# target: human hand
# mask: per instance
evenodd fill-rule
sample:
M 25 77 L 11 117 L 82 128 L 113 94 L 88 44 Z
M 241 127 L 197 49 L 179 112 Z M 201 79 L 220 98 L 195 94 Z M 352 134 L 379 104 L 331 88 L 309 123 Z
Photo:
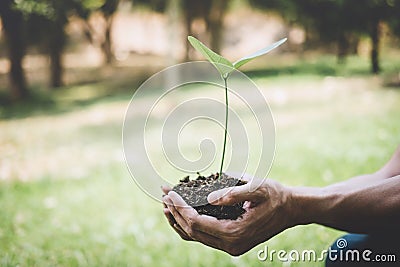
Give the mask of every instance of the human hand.
M 263 181 L 255 179 L 245 185 L 222 189 L 211 193 L 208 197 L 208 201 L 212 204 L 217 205 L 231 205 L 241 202 L 245 202 L 243 207 L 246 211 L 243 215 L 236 220 L 219 220 L 213 217 L 205 215 L 199 215 L 196 210 L 186 204 L 178 194 L 167 187 L 162 187 L 165 194 L 163 198 L 164 204 L 164 212 L 169 222 L 176 232 L 185 240 L 191 240 L 200 242 L 206 245 L 226 252 L 235 256 L 243 254 L 258 244 L 265 241 L 284 230 L 295 225 L 296 225 L 291 201 L 291 190 L 275 181 L 268 179 Z M 260 185 L 253 189 L 255 183 Z

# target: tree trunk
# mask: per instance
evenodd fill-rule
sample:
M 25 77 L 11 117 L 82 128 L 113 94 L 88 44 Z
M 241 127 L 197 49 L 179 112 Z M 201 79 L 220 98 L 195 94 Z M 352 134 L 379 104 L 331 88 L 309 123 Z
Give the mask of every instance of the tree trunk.
M 62 75 L 63 77 L 62 57 L 62 52 L 57 48 L 53 48 L 50 52 L 50 56 L 49 54 L 50 60 L 50 86 L 53 88 L 57 88 L 62 86 L 63 84 Z
M 63 84 L 63 71 L 62 56 L 64 48 L 66 36 L 64 30 L 64 24 L 56 21 L 54 26 L 52 28 L 53 30 L 50 37 L 49 44 L 49 48 L 50 70 L 50 86 L 53 88 L 61 87 Z
M 7 1 L 2 0 L 0 4 L 0 14 L 2 18 L 3 27 L 6 39 L 8 50 L 8 55 L 10 62 L 9 80 L 10 82 L 11 95 L 13 99 L 20 99 L 28 97 L 28 92 L 26 84 L 25 74 L 22 65 L 23 58 L 25 54 L 25 45 L 24 34 L 23 30 L 24 24 L 23 17 L 21 13 L 12 9 L 11 5 L 14 1 L 6 0 Z
M 192 20 L 187 13 L 187 11 L 186 10 L 185 18 L 185 22 L 186 34 L 187 36 L 192 35 L 191 29 L 192 21 Z M 185 56 L 184 61 L 189 61 L 190 59 L 190 52 L 191 46 L 189 42 L 187 41 L 185 41 L 186 46 L 185 47 Z
M 349 45 L 349 43 L 345 35 L 344 34 L 340 34 L 337 41 L 338 48 L 337 53 L 337 60 L 338 64 L 344 64 L 346 61 L 346 57 L 348 53 Z
M 225 13 L 227 8 L 228 0 L 213 0 L 212 5 L 211 11 L 209 17 L 210 42 L 211 49 L 217 53 L 220 53 L 221 47 L 222 36 L 223 28 L 223 22 Z
M 380 72 L 379 59 L 379 55 L 380 35 L 380 31 L 379 22 L 378 20 L 373 22 L 371 29 L 371 42 L 372 46 L 371 51 L 371 67 L 372 73 L 377 74 Z
M 111 35 L 112 31 L 112 27 L 114 15 L 117 9 L 119 4 L 119 0 L 106 0 L 101 8 L 102 13 L 106 23 L 106 27 L 105 29 L 103 42 L 101 43 L 101 47 L 104 57 L 104 61 L 105 65 L 109 65 L 113 62 L 114 58 L 114 56 L 112 46 L 112 40 Z
M 114 55 L 112 49 L 112 44 L 111 33 L 112 29 L 113 15 L 108 15 L 110 16 L 105 16 L 106 23 L 106 27 L 104 36 L 104 40 L 102 44 L 101 43 L 101 48 L 103 52 L 104 58 L 104 63 L 105 65 L 109 65 L 112 64 L 114 57 Z
M 179 52 L 177 50 L 182 41 L 180 38 L 181 36 L 178 30 L 181 25 L 181 10 L 182 4 L 181 0 L 169 0 L 167 6 L 166 12 L 168 15 L 168 46 L 167 48 L 170 53 L 168 53 L 168 65 L 172 65 L 176 64 L 181 60 Z M 186 41 L 186 49 L 185 56 L 186 61 L 188 61 L 189 52 L 188 41 Z M 171 81 L 176 81 L 178 78 L 171 77 Z M 185 18 L 185 23 L 188 23 L 186 17 Z M 187 34 L 189 35 L 189 31 Z

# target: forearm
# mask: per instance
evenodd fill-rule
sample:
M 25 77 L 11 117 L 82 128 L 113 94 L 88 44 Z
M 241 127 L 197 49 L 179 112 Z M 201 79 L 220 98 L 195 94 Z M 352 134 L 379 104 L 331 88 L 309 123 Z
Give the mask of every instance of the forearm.
M 367 187 L 372 184 L 383 180 L 384 179 L 392 177 L 393 176 L 388 176 L 381 170 L 371 174 L 367 174 L 354 177 L 350 179 L 340 182 L 328 186 L 323 190 L 328 191 L 347 191 L 353 189 L 359 189 L 363 187 Z
M 361 177 L 355 178 L 348 181 L 323 188 L 292 188 L 292 207 L 299 224 L 316 223 L 347 231 L 367 233 L 385 231 L 389 231 L 397 227 L 400 221 L 400 176 L 384 179 L 379 179 L 383 177 L 373 176 Z

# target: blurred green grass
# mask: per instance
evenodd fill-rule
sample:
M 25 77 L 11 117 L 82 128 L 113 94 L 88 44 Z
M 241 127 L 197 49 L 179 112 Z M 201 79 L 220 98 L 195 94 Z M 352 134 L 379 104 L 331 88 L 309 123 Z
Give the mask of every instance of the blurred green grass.
M 302 226 L 288 230 L 238 258 L 233 258 L 226 254 L 195 243 L 181 241 L 168 225 L 162 215 L 161 204 L 151 199 L 138 188 L 129 175 L 123 160 L 121 141 L 121 134 L 123 118 L 132 91 L 120 90 L 113 93 L 110 88 L 129 86 L 122 83 L 95 83 L 73 86 L 47 95 L 37 94 L 50 106 L 42 105 L 40 101 L 2 108 L 0 124 L 0 179 L 0 266 L 230 266 L 282 266 L 281 262 L 259 262 L 255 253 L 266 244 L 271 249 L 299 250 L 314 249 L 319 252 L 328 247 L 342 232 L 316 225 Z M 374 171 L 385 162 L 400 142 L 400 90 L 383 87 L 379 78 L 366 75 L 337 77 L 325 77 L 325 73 L 280 73 L 279 75 L 248 71 L 260 87 L 271 105 L 276 125 L 277 147 L 275 161 L 269 177 L 289 185 L 322 186 L 360 174 Z M 289 266 L 323 266 L 323 263 L 293 263 Z

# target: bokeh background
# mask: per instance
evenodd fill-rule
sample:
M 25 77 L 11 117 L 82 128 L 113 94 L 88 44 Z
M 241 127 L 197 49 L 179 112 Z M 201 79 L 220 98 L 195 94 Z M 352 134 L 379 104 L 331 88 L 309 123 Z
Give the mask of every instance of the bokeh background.
M 0 0 L 1 27 L 0 44 L 0 266 L 266 266 L 323 266 L 323 263 L 275 262 L 259 262 L 255 253 L 266 244 L 271 249 L 299 250 L 312 249 L 322 251 L 343 233 L 317 225 L 301 226 L 286 231 L 240 257 L 234 257 L 195 243 L 181 241 L 169 227 L 162 215 L 162 206 L 140 190 L 129 175 L 123 157 L 121 138 L 123 118 L 131 96 L 142 82 L 156 72 L 175 63 L 203 58 L 188 46 L 186 35 L 194 35 L 229 59 L 235 60 L 283 37 L 288 37 L 288 42 L 276 51 L 245 66 L 243 70 L 260 88 L 270 104 L 276 122 L 276 157 L 269 176 L 287 185 L 324 186 L 359 174 L 372 172 L 384 164 L 400 142 L 400 0 L 367 0 L 353 1 L 331 0 L 246 1 L 230 0 L 119 0 Z M 186 146 L 198 147 L 188 139 Z

